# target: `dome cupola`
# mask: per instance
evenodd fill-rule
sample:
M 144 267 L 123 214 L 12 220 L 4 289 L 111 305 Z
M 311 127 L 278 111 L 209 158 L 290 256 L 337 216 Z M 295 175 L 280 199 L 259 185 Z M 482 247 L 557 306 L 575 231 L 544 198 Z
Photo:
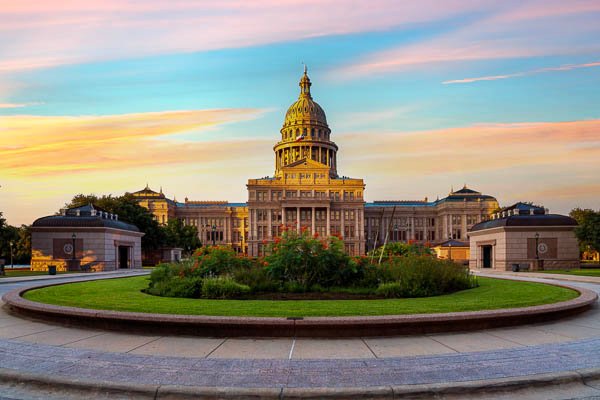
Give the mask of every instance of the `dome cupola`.
M 297 100 L 287 110 L 281 131 L 281 141 L 276 144 L 274 148 L 276 155 L 276 176 L 281 176 L 282 168 L 303 159 L 309 159 L 328 166 L 332 177 L 337 176 L 337 145 L 330 140 L 331 131 L 328 126 L 325 113 L 319 104 L 312 99 L 311 88 L 312 84 L 305 65 L 304 72 L 299 82 L 300 92 Z

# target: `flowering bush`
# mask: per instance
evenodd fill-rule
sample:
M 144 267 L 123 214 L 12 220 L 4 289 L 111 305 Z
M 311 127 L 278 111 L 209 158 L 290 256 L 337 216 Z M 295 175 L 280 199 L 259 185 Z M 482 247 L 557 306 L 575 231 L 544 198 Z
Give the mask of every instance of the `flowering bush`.
M 176 297 L 239 298 L 262 293 L 304 293 L 309 292 L 324 293 L 328 292 L 378 295 L 382 297 L 416 297 L 433 296 L 476 287 L 477 283 L 467 267 L 461 266 L 447 260 L 440 260 L 432 256 L 428 247 L 393 242 L 387 246 L 381 264 L 375 254 L 369 256 L 351 257 L 344 252 L 342 240 L 336 237 L 324 238 L 309 233 L 307 228 L 298 233 L 292 230 L 284 230 L 282 235 L 267 247 L 267 254 L 264 258 L 254 259 L 236 254 L 231 248 L 223 246 L 202 248 L 196 251 L 191 259 L 178 263 L 161 265 L 152 271 L 147 294 Z
M 334 237 L 322 240 L 310 234 L 306 229 L 299 233 L 292 231 L 284 231 L 279 241 L 269 246 L 268 254 L 265 258 L 267 272 L 273 279 L 281 284 L 292 283 L 307 289 L 313 285 L 318 284 L 324 287 L 339 286 L 345 286 L 349 284 L 352 277 L 356 272 L 356 266 L 351 257 L 344 252 L 342 241 Z

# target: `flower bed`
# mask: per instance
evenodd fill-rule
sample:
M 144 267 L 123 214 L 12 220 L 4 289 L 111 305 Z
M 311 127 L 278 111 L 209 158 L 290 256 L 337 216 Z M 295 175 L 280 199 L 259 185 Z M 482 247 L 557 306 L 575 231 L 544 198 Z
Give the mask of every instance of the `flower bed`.
M 223 246 L 205 247 L 197 250 L 191 259 L 178 263 L 161 265 L 153 270 L 146 293 L 159 296 L 216 299 L 274 299 L 295 298 L 326 299 L 347 298 L 392 298 L 437 296 L 475 287 L 478 283 L 466 267 L 444 260 L 437 259 L 428 252 L 414 245 L 392 246 L 381 256 L 351 257 L 343 251 L 343 242 L 337 237 L 321 238 L 316 235 L 312 236 L 307 232 L 284 231 L 281 237 L 269 246 L 265 257 L 253 259 L 236 254 L 231 248 Z M 402 249 L 401 255 L 392 249 Z

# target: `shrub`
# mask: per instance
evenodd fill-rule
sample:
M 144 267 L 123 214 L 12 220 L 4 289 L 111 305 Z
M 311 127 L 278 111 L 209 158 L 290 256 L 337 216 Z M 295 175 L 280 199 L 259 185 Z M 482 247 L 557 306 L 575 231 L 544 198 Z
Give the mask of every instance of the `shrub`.
M 213 299 L 228 299 L 240 297 L 249 293 L 250 293 L 250 286 L 240 284 L 228 277 L 217 277 L 215 278 L 205 278 L 202 285 L 202 297 Z
M 270 245 L 268 249 L 268 254 L 265 258 L 269 275 L 276 281 L 282 283 L 294 283 L 302 286 L 305 290 L 313 285 L 318 284 L 324 287 L 339 286 L 345 286 L 349 284 L 356 271 L 351 259 L 344 251 L 342 241 L 335 237 L 321 239 L 312 236 L 305 230 L 300 233 L 293 231 L 284 231 L 281 237 L 275 243 Z
M 234 281 L 241 284 L 249 286 L 252 293 L 256 293 L 275 292 L 279 290 L 279 283 L 271 278 L 266 269 L 261 266 L 252 266 L 250 267 L 241 267 L 234 270 L 231 275 Z
M 403 288 L 400 282 L 390 282 L 386 283 L 383 283 L 378 286 L 375 293 L 378 295 L 388 298 L 396 298 L 403 297 Z
M 385 244 L 385 250 L 383 246 L 371 251 L 368 255 L 373 257 L 378 260 L 383 251 L 383 258 L 398 256 L 425 255 L 433 256 L 436 254 L 429 247 L 419 244 L 408 243 L 398 242 L 391 242 Z
M 175 264 L 162 264 L 151 271 L 149 287 L 144 292 L 154 295 L 172 297 L 184 297 L 197 298 L 200 294 L 202 284 L 202 280 L 199 276 L 194 276 L 189 272 L 193 267 L 189 261 Z
M 240 256 L 230 247 L 226 246 L 210 246 L 197 249 L 193 256 L 194 264 L 194 272 L 197 272 L 201 277 L 210 276 L 215 276 L 228 274 L 237 268 L 251 265 L 251 260 L 246 257 Z
M 378 288 L 389 294 L 394 293 L 396 297 L 421 297 L 434 296 L 466 289 L 476 287 L 477 283 L 467 267 L 454 263 L 448 260 L 441 260 L 427 256 L 412 255 L 414 256 L 394 257 L 382 264 L 382 274 L 386 282 Z M 388 282 L 396 284 L 393 288 L 385 286 Z

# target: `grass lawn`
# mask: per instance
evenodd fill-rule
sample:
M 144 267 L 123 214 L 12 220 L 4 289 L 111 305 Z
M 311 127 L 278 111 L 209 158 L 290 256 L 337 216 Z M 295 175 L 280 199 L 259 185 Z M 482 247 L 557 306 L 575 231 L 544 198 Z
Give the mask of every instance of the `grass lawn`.
M 593 269 L 589 268 L 591 269 L 584 269 L 562 270 L 557 270 L 537 271 L 539 272 L 551 274 L 561 274 L 570 275 L 587 276 L 600 277 L 600 269 Z
M 20 277 L 31 276 L 44 275 L 48 275 L 48 271 L 39 271 L 21 270 L 17 270 L 5 269 L 5 274 L 4 276 L 0 276 L 0 280 L 1 278 Z M 57 271 L 57 274 L 63 274 L 68 272 L 61 271 Z
M 367 300 L 212 300 L 158 297 L 142 293 L 141 289 L 147 287 L 149 277 L 143 276 L 68 284 L 32 290 L 25 293 L 24 298 L 34 301 L 52 304 L 98 309 L 155 313 L 203 315 L 279 317 L 378 315 L 408 314 L 423 313 L 436 313 L 531 306 L 567 300 L 577 297 L 578 293 L 572 290 L 544 284 L 478 277 L 479 287 L 446 295 L 426 298 Z

